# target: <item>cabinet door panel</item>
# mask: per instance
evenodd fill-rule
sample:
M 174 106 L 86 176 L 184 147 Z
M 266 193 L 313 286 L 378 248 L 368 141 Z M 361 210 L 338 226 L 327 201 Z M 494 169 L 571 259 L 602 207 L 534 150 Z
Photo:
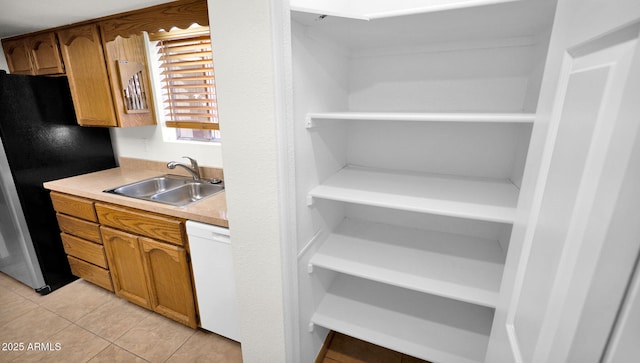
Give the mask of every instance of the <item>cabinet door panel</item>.
M 117 124 L 103 50 L 97 25 L 91 24 L 82 26 L 65 29 L 58 31 L 58 36 L 75 108 L 78 124 L 85 126 L 117 126 Z
M 2 42 L 9 70 L 11 74 L 24 74 L 29 75 L 33 74 L 32 70 L 31 63 L 25 41 L 22 37 L 21 39 L 9 40 Z
M 191 276 L 185 248 L 155 241 L 147 238 L 139 238 L 141 245 L 144 265 L 147 275 L 151 298 L 152 309 L 160 314 L 194 328 L 197 326 Z
M 60 74 L 64 73 L 64 69 L 58 45 L 56 40 L 55 33 L 51 32 L 51 33 L 40 34 L 27 39 L 27 47 L 31 55 L 32 65 L 34 74 L 39 75 Z
M 137 236 L 105 227 L 100 227 L 106 252 L 112 276 L 115 293 L 120 296 L 134 303 L 147 308 L 151 308 L 147 286 L 142 262 L 142 258 Z
M 110 77 L 113 97 L 119 126 L 124 127 L 155 125 L 156 121 L 154 116 L 152 90 L 147 70 L 147 60 L 144 36 L 140 34 L 133 34 L 126 38 L 119 37 L 104 44 L 104 49 L 107 62 L 107 69 Z

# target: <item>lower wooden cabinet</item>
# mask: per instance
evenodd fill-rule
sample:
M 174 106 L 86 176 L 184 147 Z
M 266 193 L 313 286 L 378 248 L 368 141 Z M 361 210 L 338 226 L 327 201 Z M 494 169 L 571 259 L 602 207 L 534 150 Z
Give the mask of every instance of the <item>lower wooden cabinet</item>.
M 106 258 L 93 201 L 88 199 L 55 192 L 50 194 L 61 233 L 60 237 L 65 251 L 67 255 L 72 274 L 113 292 L 111 277 Z
M 145 272 L 149 289 L 151 305 L 153 310 L 167 317 L 194 328 L 197 324 L 195 310 L 195 305 L 189 265 L 185 248 L 160 242 L 147 238 L 139 238 Z
M 80 259 L 76 258 L 71 255 L 67 256 L 72 273 L 76 276 L 80 277 L 101 287 L 108 290 L 113 291 L 111 278 L 109 270 L 104 269 Z
M 148 228 L 163 217 L 150 213 L 109 205 L 96 204 L 97 213 L 101 225 L 100 229 L 112 276 L 115 293 L 128 300 L 190 327 L 197 327 L 196 309 L 189 261 L 184 239 L 179 246 L 174 233 L 166 233 L 166 229 L 181 235 L 185 223 L 175 218 L 172 223 L 165 219 L 162 229 Z M 140 235 L 146 231 L 156 238 Z
M 132 234 L 102 226 L 100 228 L 102 235 L 113 280 L 114 290 L 117 295 L 146 308 L 151 308 L 148 290 L 137 236 Z
M 102 287 L 131 302 L 151 310 L 187 326 L 194 328 L 198 326 L 197 314 L 191 269 L 189 259 L 185 226 L 185 220 L 173 217 L 115 205 L 97 202 L 93 200 L 60 193 L 52 192 L 51 199 L 57 214 L 63 244 L 73 274 Z

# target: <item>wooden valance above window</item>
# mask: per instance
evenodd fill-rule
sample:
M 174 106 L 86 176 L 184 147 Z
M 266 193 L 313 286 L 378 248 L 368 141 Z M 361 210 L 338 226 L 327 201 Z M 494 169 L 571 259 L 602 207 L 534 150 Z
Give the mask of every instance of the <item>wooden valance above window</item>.
M 124 13 L 108 18 L 100 22 L 102 34 L 103 42 L 108 42 L 114 40 L 117 36 L 128 37 L 133 34 L 137 34 L 144 31 L 152 34 L 162 30 L 168 31 L 174 27 L 185 29 L 195 23 L 204 26 L 209 26 L 207 0 L 180 0 L 155 6 Z

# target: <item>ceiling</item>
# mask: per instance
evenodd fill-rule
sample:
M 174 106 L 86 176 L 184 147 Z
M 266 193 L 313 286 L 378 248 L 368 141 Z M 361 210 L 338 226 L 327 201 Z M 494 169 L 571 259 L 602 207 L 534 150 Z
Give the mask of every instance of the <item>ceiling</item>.
M 399 37 L 405 41 L 423 43 L 446 42 L 479 38 L 536 36 L 550 28 L 555 8 L 555 0 L 520 0 L 491 5 L 479 6 L 432 12 L 366 21 L 330 16 L 318 20 L 319 15 L 303 12 L 293 12 L 294 19 L 352 48 L 382 46 L 397 43 Z M 0 38 L 32 32 L 168 2 L 173 0 L 110 0 L 106 1 L 86 0 L 0 0 Z M 474 2 L 497 2 L 506 0 L 464 0 Z M 436 0 L 440 2 L 459 2 L 462 0 Z
M 32 32 L 100 17 L 169 2 L 173 0 L 110 0 L 106 1 L 88 0 L 0 0 L 0 38 Z
M 353 19 L 294 11 L 292 16 L 293 20 L 305 25 L 310 34 L 316 33 L 321 34 L 350 49 L 393 47 L 409 44 L 427 44 L 470 41 L 490 39 L 539 37 L 549 33 L 554 17 L 556 0 L 522 0 L 431 12 L 418 13 L 411 15 L 365 20 Z

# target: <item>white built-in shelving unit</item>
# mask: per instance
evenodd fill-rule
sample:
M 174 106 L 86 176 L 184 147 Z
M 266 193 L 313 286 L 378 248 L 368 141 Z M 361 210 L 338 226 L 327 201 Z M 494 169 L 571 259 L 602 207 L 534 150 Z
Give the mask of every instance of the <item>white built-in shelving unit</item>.
M 495 307 L 502 273 L 504 252 L 498 242 L 492 240 L 449 233 L 401 227 L 358 220 L 345 219 L 335 231 L 331 233 L 310 261 L 311 265 L 354 276 L 416 291 L 423 292 L 488 307 Z
M 296 124 L 296 168 L 300 312 L 302 360 L 312 360 L 329 329 L 429 361 L 453 363 L 483 362 L 498 301 L 511 228 L 516 214 L 520 186 L 534 114 L 526 111 L 526 100 L 536 98 L 534 59 L 527 66 L 513 65 L 513 59 L 525 59 L 541 48 L 528 41 L 514 45 L 513 36 L 504 45 L 492 38 L 489 46 L 470 45 L 433 47 L 390 39 L 375 24 L 390 34 L 431 34 L 421 27 L 437 21 L 414 14 L 378 23 L 349 19 L 314 18 L 309 14 L 296 14 L 293 23 L 294 97 Z M 495 27 L 494 9 L 486 9 L 477 14 Z M 362 44 L 372 44 L 370 49 L 354 49 Z M 423 68 L 426 64 L 438 68 L 438 72 Z
M 481 362 L 486 349 L 494 312 L 498 299 L 506 252 L 496 239 L 363 220 L 347 216 L 329 233 L 309 260 L 309 272 L 321 268 L 338 274 L 310 319 L 312 323 L 424 359 L 446 362 Z M 511 225 L 514 221 L 519 189 L 510 179 L 438 174 L 421 171 L 402 171 L 357 166 L 346 164 L 308 192 L 307 202 L 312 205 L 316 199 L 415 213 Z M 388 121 L 382 113 L 324 113 L 307 115 L 307 119 L 317 124 L 321 120 L 382 120 L 385 127 L 391 127 L 399 121 L 438 123 L 515 123 L 532 124 L 532 114 L 392 113 Z
M 396 287 L 346 276 L 339 276 L 331 286 L 312 318 L 313 323 L 380 345 L 421 357 L 428 357 L 432 362 L 463 363 L 479 362 L 483 360 L 489 337 L 493 313 L 491 309 Z
M 400 172 L 350 166 L 346 166 L 309 192 L 310 197 L 418 212 L 499 222 L 513 222 L 518 193 L 517 187 L 508 180 L 489 179 L 420 173 Z
M 395 121 L 434 122 L 463 122 L 486 123 L 517 123 L 532 124 L 536 115 L 529 113 L 422 113 L 400 112 L 325 112 L 323 113 L 308 113 L 306 119 L 306 126 L 309 128 L 314 126 L 318 120 L 372 120 Z

